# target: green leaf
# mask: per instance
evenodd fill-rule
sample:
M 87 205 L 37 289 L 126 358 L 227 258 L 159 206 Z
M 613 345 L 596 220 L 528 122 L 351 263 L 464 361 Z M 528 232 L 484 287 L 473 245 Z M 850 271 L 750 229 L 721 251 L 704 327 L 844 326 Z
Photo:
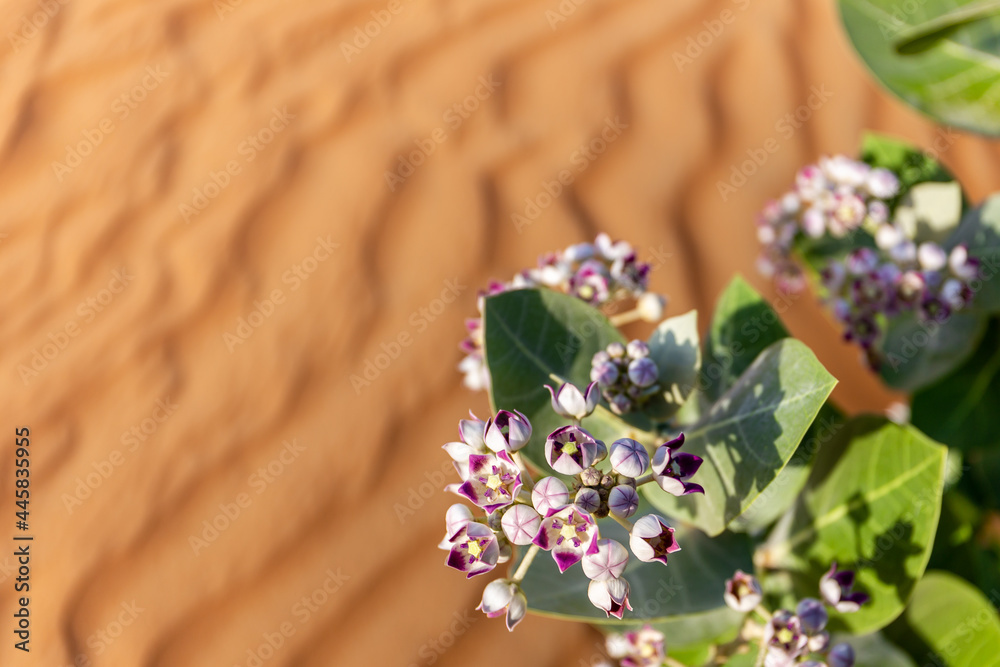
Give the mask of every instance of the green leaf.
M 576 298 L 549 290 L 516 290 L 488 297 L 484 307 L 485 356 L 491 379 L 490 395 L 493 409 L 517 409 L 527 416 L 533 427 L 532 438 L 522 453 L 536 465 L 544 464 L 544 445 L 547 434 L 568 422 L 552 410 L 550 396 L 544 385 L 557 386 L 560 380 L 571 382 L 584 389 L 589 382 L 592 355 L 612 342 L 625 342 L 621 335 L 600 312 Z M 583 424 L 595 437 L 609 443 L 621 437 L 631 437 L 652 445 L 649 420 L 640 414 L 629 415 L 627 421 L 615 415 L 602 405 Z
M 706 343 L 705 360 L 702 367 L 702 386 L 707 397 L 713 402 L 729 389 L 764 349 L 773 343 L 789 336 L 779 316 L 765 299 L 738 274 L 728 285 L 718 300 Z
M 996 410 L 1000 403 L 1000 320 L 993 319 L 978 348 L 966 363 L 939 381 L 914 395 L 912 401 L 912 423 L 933 439 L 966 452 L 976 448 L 1000 445 L 1000 422 Z
M 777 477 L 793 454 L 836 382 L 805 345 L 793 338 L 775 342 L 764 351 L 700 421 L 685 431 L 686 439 L 684 450 L 702 457 L 705 462 L 693 480 L 704 487 L 705 493 L 676 498 L 652 484 L 641 487 L 652 504 L 670 516 L 689 522 L 711 535 L 719 534 L 737 517 L 744 513 L 762 491 Z
M 889 386 L 903 391 L 914 392 L 939 380 L 963 364 L 974 351 L 986 328 L 987 320 L 982 314 L 971 311 L 957 311 L 942 322 L 921 320 L 915 312 L 909 311 L 900 314 L 890 319 L 882 345 L 883 361 L 880 371 L 881 377 Z
M 980 280 L 974 282 L 972 286 L 976 292 L 973 308 L 980 311 L 993 313 L 1000 312 L 1000 280 L 996 280 L 1000 265 L 1000 195 L 993 195 L 979 207 L 968 212 L 946 245 L 949 250 L 959 244 L 967 244 L 970 255 L 980 260 Z
M 693 310 L 685 314 L 665 320 L 655 330 L 649 340 L 650 356 L 659 369 L 658 383 L 664 394 L 653 396 L 644 408 L 644 412 L 659 420 L 664 420 L 674 415 L 690 396 L 697 383 L 701 366 L 701 352 L 697 324 L 697 312 Z
M 880 632 L 859 636 L 834 636 L 831 642 L 833 644 L 844 642 L 849 644 L 854 648 L 856 659 L 854 667 L 917 667 L 912 659 L 900 648 L 889 641 Z
M 896 0 L 839 0 L 842 18 L 852 43 L 873 74 L 890 90 L 905 102 L 945 124 L 989 135 L 1000 135 L 1000 59 L 997 52 L 1000 41 L 1000 13 L 992 11 L 967 20 L 953 13 L 981 4 L 983 0 L 926 0 L 904 4 Z
M 798 596 L 816 596 L 819 579 L 835 560 L 841 569 L 857 570 L 856 590 L 868 593 L 873 599 L 855 614 L 833 614 L 832 628 L 845 628 L 858 635 L 878 630 L 899 615 L 928 562 L 940 512 L 947 449 L 937 444 L 912 427 L 896 425 L 881 418 L 865 417 L 853 420 L 818 455 L 812 475 L 795 508 L 776 527 L 755 558 L 761 567 L 792 572 Z
M 688 621 L 713 638 L 739 626 L 742 615 L 729 612 L 723 601 L 724 582 L 735 570 L 752 568 L 752 545 L 746 536 L 728 533 L 712 539 L 694 528 L 677 526 L 675 536 L 682 549 L 669 557 L 669 565 L 642 562 L 632 556 L 623 576 L 630 582 L 632 612 L 626 612 L 623 620 L 610 618 L 591 604 L 587 594 L 589 581 L 578 564 L 561 574 L 549 553 L 538 554 L 522 584 L 531 612 L 541 615 L 597 624 L 617 629 L 643 622 Z M 601 536 L 627 545 L 629 541 L 626 530 L 610 518 L 599 521 Z M 642 502 L 638 514 L 648 513 L 651 509 Z
M 925 646 L 943 661 L 929 661 L 930 656 L 924 656 L 927 664 L 940 664 L 949 667 L 982 667 L 996 664 L 1000 653 L 1000 620 L 994 607 L 982 593 L 963 580 L 949 573 L 934 571 L 928 573 L 917 585 L 905 616 L 906 624 Z

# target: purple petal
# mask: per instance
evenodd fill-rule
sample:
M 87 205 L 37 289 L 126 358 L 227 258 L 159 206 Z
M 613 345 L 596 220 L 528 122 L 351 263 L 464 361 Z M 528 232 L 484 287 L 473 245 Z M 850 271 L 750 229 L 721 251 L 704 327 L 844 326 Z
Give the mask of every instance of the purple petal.
M 561 573 L 565 572 L 571 566 L 582 560 L 582 554 L 575 550 L 563 549 L 556 547 L 552 552 L 555 561 Z
M 699 493 L 704 494 L 704 490 L 702 486 L 696 483 L 688 482 L 684 482 L 684 491 L 682 495 L 686 495 L 695 493 Z
M 695 474 L 703 463 L 703 459 L 697 455 L 681 452 L 673 455 L 673 461 L 677 463 L 680 475 L 680 477 L 685 478 L 690 477 Z

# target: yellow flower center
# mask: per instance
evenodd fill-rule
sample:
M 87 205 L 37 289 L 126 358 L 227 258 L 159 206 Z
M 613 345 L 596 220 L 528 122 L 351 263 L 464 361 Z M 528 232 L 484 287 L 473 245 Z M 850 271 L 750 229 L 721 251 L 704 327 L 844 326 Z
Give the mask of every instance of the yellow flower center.
M 483 551 L 477 541 L 472 540 L 468 544 L 468 550 L 470 554 L 473 558 L 479 558 Z
M 489 489 L 494 490 L 498 489 L 502 484 L 500 476 L 494 474 L 489 476 L 486 485 Z
M 578 448 L 574 443 L 570 442 L 563 445 L 562 452 L 568 455 L 572 455 L 578 452 Z
M 789 643 L 793 637 L 793 632 L 787 628 L 783 628 L 778 631 L 777 636 L 780 643 L 785 644 Z
M 574 525 L 570 524 L 566 524 L 561 528 L 560 534 L 563 538 L 568 539 L 572 539 L 576 537 L 576 529 Z

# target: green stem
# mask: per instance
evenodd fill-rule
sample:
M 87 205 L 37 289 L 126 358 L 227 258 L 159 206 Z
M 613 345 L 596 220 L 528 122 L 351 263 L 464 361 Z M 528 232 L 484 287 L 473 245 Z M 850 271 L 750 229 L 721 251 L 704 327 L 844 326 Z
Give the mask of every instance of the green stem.
M 653 473 L 648 473 L 645 475 L 641 476 L 635 480 L 637 487 L 654 481 Z
M 901 32 L 895 41 L 894 46 L 897 52 L 905 55 L 919 53 L 932 47 L 940 41 L 948 37 L 953 31 L 966 24 L 987 18 L 996 15 L 1000 8 L 1000 0 L 983 0 L 979 2 L 961 6 L 921 24 L 907 29 Z
M 519 452 L 512 452 L 512 459 L 519 468 L 521 472 L 521 476 L 523 488 L 530 492 L 533 490 L 534 486 L 533 480 L 527 466 L 523 460 Z
M 515 572 L 511 578 L 511 581 L 516 584 L 520 583 L 526 575 L 535 557 L 541 549 L 538 546 L 533 544 L 527 552 Z
M 631 533 L 633 527 L 633 523 L 627 519 L 619 517 L 612 513 L 609 513 L 609 516 Z

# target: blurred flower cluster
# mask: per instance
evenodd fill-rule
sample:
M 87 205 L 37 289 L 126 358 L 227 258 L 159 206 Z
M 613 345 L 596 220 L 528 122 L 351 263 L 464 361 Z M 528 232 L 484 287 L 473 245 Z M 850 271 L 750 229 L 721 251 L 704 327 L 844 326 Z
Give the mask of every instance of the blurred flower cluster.
M 572 295 L 593 306 L 608 309 L 622 302 L 635 300 L 637 315 L 648 321 L 657 321 L 662 317 L 665 301 L 662 297 L 647 292 L 650 265 L 638 261 L 636 252 L 630 244 L 624 241 L 612 241 L 606 233 L 599 234 L 594 242 L 571 245 L 561 252 L 544 254 L 539 258 L 537 267 L 523 270 L 508 282 L 493 282 L 478 296 L 479 317 L 466 320 L 467 338 L 459 345 L 466 355 L 459 365 L 466 386 L 476 391 L 488 388 L 490 382 L 483 355 L 484 339 L 482 315 L 485 297 L 512 290 L 543 287 Z
M 806 667 L 854 667 L 855 656 L 851 645 L 842 643 L 831 646 L 830 636 L 826 629 L 829 618 L 827 606 L 841 613 L 857 612 L 870 599 L 867 594 L 853 591 L 855 574 L 850 570 L 838 571 L 835 562 L 820 581 L 819 589 L 822 600 L 811 598 L 801 600 L 793 612 L 781 609 L 771 614 L 762 608 L 763 595 L 761 587 L 756 578 L 739 570 L 726 583 L 724 598 L 729 607 L 741 613 L 755 613 L 765 620 L 761 640 L 765 667 L 790 667 L 797 664 Z
M 610 344 L 606 349 L 598 352 L 592 358 L 591 380 L 599 385 L 603 397 L 608 403 L 612 411 L 620 415 L 636 410 L 650 397 L 660 390 L 657 382 L 659 371 L 656 364 L 650 357 L 650 348 L 641 340 L 632 340 L 627 346 L 617 342 Z
M 962 244 L 947 251 L 935 242 L 916 243 L 906 225 L 892 219 L 891 204 L 900 193 L 900 181 L 893 172 L 837 155 L 804 168 L 797 174 L 795 188 L 778 200 L 769 202 L 758 219 L 758 237 L 764 248 L 757 265 L 763 274 L 774 277 L 779 290 L 794 294 L 805 289 L 805 272 L 794 255 L 799 243 L 853 240 L 856 247 L 844 256 L 834 256 L 821 267 L 820 279 L 837 319 L 843 324 L 845 338 L 860 345 L 870 366 L 879 366 L 878 344 L 887 319 L 911 310 L 924 320 L 942 321 L 955 311 L 968 306 L 974 296 L 969 284 L 977 276 L 979 264 Z M 865 234 L 854 236 L 861 229 Z
M 532 426 L 520 412 L 502 410 L 485 422 L 475 417 L 459 422 L 460 440 L 444 445 L 462 481 L 447 487 L 482 510 L 477 518 L 467 505 L 455 504 L 446 513 L 446 535 L 439 547 L 448 551 L 447 564 L 471 577 L 489 572 L 512 556 L 514 546 L 529 547 L 511 578 L 494 581 L 486 587 L 480 608 L 490 617 L 504 615 L 510 630 L 522 619 L 528 605 L 520 585 L 535 556 L 540 550 L 549 551 L 561 573 L 579 562 L 590 581 L 588 595 L 593 605 L 619 620 L 629 606 L 630 587 L 623 575 L 629 560 L 629 550 L 617 541 L 600 537 L 597 519 L 610 516 L 629 530 L 630 551 L 639 561 L 667 563 L 668 555 L 680 550 L 671 527 L 663 517 L 651 513 L 632 523 L 630 519 L 639 507 L 638 485 L 654 483 L 675 496 L 704 491 L 689 480 L 703 463 L 701 457 L 678 451 L 685 441 L 682 434 L 656 448 L 652 461 L 644 445 L 627 437 L 614 441 L 609 448 L 580 425 L 580 420 L 594 412 L 598 402 L 597 383 L 592 383 L 583 391 L 570 383 L 552 389 L 552 410 L 573 423 L 554 429 L 546 438 L 544 451 L 547 464 L 570 481 L 552 475 L 534 482 L 519 453 L 531 438 Z M 610 465 L 604 472 L 595 467 L 607 458 Z

